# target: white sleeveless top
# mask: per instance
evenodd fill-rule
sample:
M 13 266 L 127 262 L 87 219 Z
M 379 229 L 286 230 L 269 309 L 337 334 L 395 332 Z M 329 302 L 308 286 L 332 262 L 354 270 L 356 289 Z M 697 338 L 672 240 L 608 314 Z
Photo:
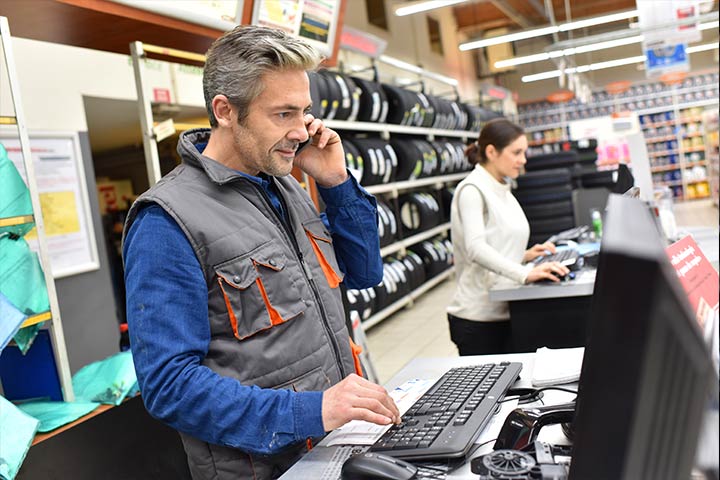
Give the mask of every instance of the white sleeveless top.
M 504 285 L 523 284 L 532 266 L 522 264 L 530 232 L 529 224 L 519 204 L 513 195 L 509 184 L 499 182 L 480 164 L 456 187 L 451 207 L 451 232 L 456 270 L 457 287 L 447 312 L 463 319 L 478 321 L 496 321 L 509 319 L 508 302 L 490 302 L 487 291 L 494 286 Z

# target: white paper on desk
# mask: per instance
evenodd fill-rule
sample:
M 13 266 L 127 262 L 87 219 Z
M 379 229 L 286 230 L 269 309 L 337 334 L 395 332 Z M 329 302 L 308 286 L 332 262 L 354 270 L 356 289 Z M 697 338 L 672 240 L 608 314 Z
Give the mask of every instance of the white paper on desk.
M 377 425 L 369 422 L 357 420 L 354 420 L 335 430 L 328 435 L 325 440 L 328 446 L 341 445 L 371 445 L 375 443 L 390 426 Z M 418 379 L 414 379 L 406 382 L 393 390 L 389 394 L 396 403 L 401 414 L 409 409 L 437 380 Z
M 554 385 L 575 382 L 579 380 L 581 371 L 584 353 L 584 347 L 557 349 L 542 348 L 537 349 L 534 363 L 534 367 L 532 379 L 532 385 L 538 387 Z
M 507 417 L 513 410 L 517 408 L 520 400 L 516 399 L 500 403 L 501 408 L 499 412 L 492 416 L 490 420 L 481 433 L 475 443 L 476 444 L 481 445 L 493 441 L 497 439 Z

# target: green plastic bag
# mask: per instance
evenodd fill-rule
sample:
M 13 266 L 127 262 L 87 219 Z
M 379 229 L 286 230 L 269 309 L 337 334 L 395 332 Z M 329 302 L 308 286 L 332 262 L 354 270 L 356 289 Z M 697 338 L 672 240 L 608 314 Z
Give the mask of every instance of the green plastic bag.
M 55 429 L 74 421 L 98 408 L 101 403 L 89 402 L 63 402 L 41 401 L 34 401 L 30 402 L 22 403 L 16 406 L 25 413 L 40 421 L 38 432 L 47 432 Z
M 28 316 L 48 311 L 50 307 L 43 273 L 36 253 L 31 251 L 26 241 L 21 238 L 13 240 L 8 234 L 0 236 L 0 292 L 21 312 Z M 23 355 L 29 349 L 42 323 L 18 330 L 14 338 Z
M 97 402 L 107 404 L 119 405 L 127 396 L 129 392 L 134 391 L 137 381 L 131 351 L 124 351 L 103 360 L 86 365 L 73 375 L 72 383 L 76 401 L 83 402 Z
M 0 143 L 0 220 L 15 217 L 33 215 L 32 205 L 29 190 L 14 165 L 10 160 L 4 147 Z M 34 222 L 33 221 L 17 225 L 5 226 L 0 226 L 0 234 L 7 233 L 11 233 L 21 237 L 33 228 Z
M 4 480 L 11 480 L 15 478 L 29 449 L 40 421 L 24 413 L 0 395 L 0 478 Z

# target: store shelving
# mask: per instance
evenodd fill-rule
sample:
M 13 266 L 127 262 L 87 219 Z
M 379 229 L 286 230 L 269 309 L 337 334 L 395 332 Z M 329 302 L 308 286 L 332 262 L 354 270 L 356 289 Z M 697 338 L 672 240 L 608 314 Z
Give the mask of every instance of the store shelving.
M 707 198 L 710 194 L 706 149 L 705 130 L 702 124 L 702 107 L 696 106 L 678 108 L 646 115 L 641 115 L 640 119 L 648 148 L 654 185 L 661 187 L 667 186 L 671 188 L 674 198 L 678 200 L 689 200 Z M 652 141 L 663 137 L 664 141 Z
M 48 250 L 40 198 L 31 151 L 15 64 L 12 39 L 7 18 L 0 15 L 0 49 L 11 96 L 14 115 L 10 117 L 4 116 L 3 124 L 16 126 L 25 173 L 25 178 L 31 201 L 33 214 L 0 218 L 0 226 L 10 226 L 33 222 L 37 236 L 37 248 L 48 298 L 50 310 L 30 315 L 20 326 L 24 328 L 46 322 L 49 328 L 56 368 L 64 400 L 70 402 L 74 400 L 74 395 L 64 335 L 54 279 L 51 270 L 50 256 Z
M 405 296 L 372 315 L 366 320 L 361 323 L 365 329 L 372 328 L 394 313 L 403 308 L 412 305 L 414 301 L 421 297 L 424 293 L 446 280 L 455 273 L 455 267 L 451 267 L 438 275 L 430 279 L 409 294 Z
M 720 143 L 719 139 L 718 110 L 708 110 L 703 113 L 702 123 L 704 131 L 706 136 L 705 147 L 706 162 L 708 163 L 708 176 L 710 183 L 710 195 L 715 205 L 718 206 L 718 194 L 720 178 L 720 168 L 719 163 L 720 159 L 719 148 Z
M 442 184 L 456 182 L 462 180 L 469 172 L 460 172 L 455 174 L 443 175 L 414 180 L 397 182 L 379 185 L 372 185 L 364 188 L 371 194 L 377 194 L 411 189 L 424 186 Z
M 425 231 L 396 242 L 381 249 L 381 256 L 384 257 L 403 250 L 410 246 L 446 232 L 450 230 L 450 223 L 448 222 Z
M 565 134 L 567 122 L 557 122 L 559 117 L 568 121 L 609 115 L 616 111 L 632 111 L 638 114 L 646 141 L 654 185 L 670 187 L 676 200 L 688 200 L 706 198 L 710 195 L 708 180 L 713 181 L 715 177 L 707 171 L 709 155 L 706 151 L 705 132 L 711 131 L 702 127 L 703 109 L 708 108 L 716 110 L 718 103 L 718 73 L 709 71 L 693 75 L 685 79 L 682 85 L 668 85 L 658 82 L 646 82 L 631 86 L 628 91 L 618 95 L 611 95 L 603 91 L 594 92 L 592 101 L 584 106 L 575 100 L 558 106 L 547 102 L 538 102 L 522 105 L 519 120 L 525 127 L 532 145 L 547 143 L 536 137 L 559 127 Z

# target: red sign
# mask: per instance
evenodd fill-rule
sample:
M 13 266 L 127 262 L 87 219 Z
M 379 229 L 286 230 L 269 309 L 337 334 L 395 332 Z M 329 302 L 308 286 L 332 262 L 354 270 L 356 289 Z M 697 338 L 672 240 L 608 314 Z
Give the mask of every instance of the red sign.
M 380 38 L 362 31 L 344 25 L 341 33 L 340 44 L 341 48 L 347 49 L 353 51 L 366 55 L 372 58 L 377 58 L 384 53 L 387 46 L 387 42 Z
M 169 89 L 165 88 L 153 88 L 153 92 L 154 102 L 161 103 L 171 103 L 171 97 Z
M 613 94 L 619 94 L 624 92 L 628 90 L 631 85 L 631 81 L 615 81 L 617 82 L 612 82 L 606 85 L 605 88 L 606 92 Z
M 546 100 L 551 103 L 562 103 L 567 102 L 573 99 L 575 95 L 572 91 L 566 90 L 559 90 L 552 93 L 547 96 Z
M 719 307 L 719 287 L 720 283 L 718 273 L 704 255 L 692 237 L 688 235 L 666 248 L 666 252 L 688 297 L 690 304 L 695 311 L 697 320 L 702 330 L 705 329 L 706 324 L 710 324 Z

